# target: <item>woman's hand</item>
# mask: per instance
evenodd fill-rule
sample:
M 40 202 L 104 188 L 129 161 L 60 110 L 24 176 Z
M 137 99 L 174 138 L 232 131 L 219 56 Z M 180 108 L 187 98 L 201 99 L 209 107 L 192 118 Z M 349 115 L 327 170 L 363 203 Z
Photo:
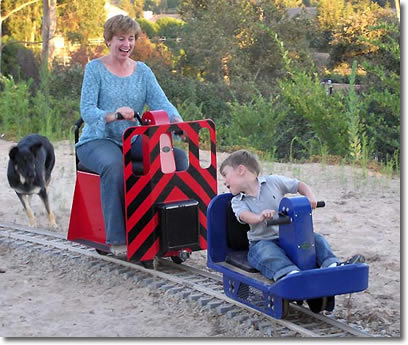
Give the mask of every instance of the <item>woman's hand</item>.
M 136 121 L 134 117 L 134 112 L 132 108 L 125 106 L 126 107 L 121 107 L 116 110 L 115 112 L 109 113 L 109 114 L 105 116 L 105 122 L 108 123 L 115 121 L 121 120 L 125 120 Z M 123 118 L 119 119 L 116 118 L 116 114 L 119 113 L 121 114 Z
M 175 131 L 175 133 L 183 142 L 187 141 L 187 138 L 184 132 L 185 131 L 180 130 L 179 132 Z M 172 120 L 171 119 L 171 123 L 179 123 L 184 121 L 178 116 L 174 116 Z
M 132 108 L 125 106 L 123 107 L 121 107 L 116 110 L 116 113 L 120 113 L 123 117 L 124 120 L 133 121 L 135 122 L 136 121 L 134 117 L 134 111 Z

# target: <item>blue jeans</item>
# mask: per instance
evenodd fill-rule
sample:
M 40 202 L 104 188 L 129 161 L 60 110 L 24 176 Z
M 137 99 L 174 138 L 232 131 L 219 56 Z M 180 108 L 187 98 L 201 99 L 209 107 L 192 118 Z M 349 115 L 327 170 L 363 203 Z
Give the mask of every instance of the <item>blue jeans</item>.
M 101 201 L 104 218 L 107 244 L 126 244 L 125 213 L 124 194 L 123 156 L 121 147 L 110 140 L 104 139 L 97 139 L 77 147 L 77 154 L 79 159 L 84 166 L 100 175 L 101 193 Z M 188 169 L 188 161 L 186 153 L 182 150 L 174 148 L 174 153 L 176 166 L 176 170 L 180 171 Z M 131 152 L 132 161 L 142 161 L 142 149 L 141 138 L 139 135 L 132 145 Z
M 248 261 L 250 265 L 258 270 L 266 277 L 276 281 L 293 270 L 300 270 L 287 256 L 284 250 L 279 245 L 279 239 L 274 239 L 272 240 L 262 240 L 250 242 L 248 256 Z M 339 261 L 332 251 L 326 239 L 321 235 L 314 232 L 316 256 L 316 263 L 318 267 L 327 267 L 331 264 Z

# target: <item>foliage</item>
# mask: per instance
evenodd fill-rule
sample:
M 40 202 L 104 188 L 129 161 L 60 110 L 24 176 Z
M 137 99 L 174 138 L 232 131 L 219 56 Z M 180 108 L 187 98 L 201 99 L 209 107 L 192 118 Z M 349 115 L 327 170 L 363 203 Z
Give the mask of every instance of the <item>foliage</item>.
M 132 59 L 140 61 L 149 61 L 154 65 L 159 64 L 163 64 L 168 66 L 171 65 L 171 56 L 167 48 L 164 44 L 160 43 L 154 43 L 143 33 L 136 42 L 135 47 L 131 55 Z
M 91 60 L 102 56 L 106 54 L 107 48 L 105 45 L 92 46 L 86 45 L 81 45 L 78 50 L 74 50 L 74 51 L 70 53 L 71 61 L 71 65 L 79 64 L 83 67 Z
M 358 98 L 355 88 L 355 78 L 357 70 L 357 62 L 353 61 L 352 72 L 350 76 L 350 84 L 348 92 L 347 109 L 346 114 L 348 121 L 349 150 L 349 153 L 353 159 L 357 161 L 361 159 L 362 153 L 362 145 L 361 145 L 363 134 L 365 134 L 363 125 L 361 124 L 360 117 L 360 112 Z
M 10 75 L 13 76 L 14 81 L 18 83 L 21 79 L 26 80 L 32 79 L 38 83 L 39 77 L 39 70 L 38 63 L 33 53 L 33 51 L 25 47 L 21 44 L 13 40 L 6 36 L 2 38 L 4 42 L 3 47 L 1 58 L 2 59 L 1 64 L 2 74 L 6 76 Z
M 66 66 L 54 64 L 52 71 L 48 76 L 49 80 L 49 94 L 56 99 L 61 99 L 65 98 L 75 100 L 79 100 L 81 92 L 81 89 L 84 71 L 83 67 L 79 64 L 73 64 L 69 66 Z
M 382 28 L 386 29 L 387 33 L 385 37 L 381 40 L 371 41 L 372 44 L 376 44 L 379 48 L 378 55 L 384 55 L 389 56 L 389 61 L 385 64 L 378 64 L 383 59 L 373 58 L 367 59 L 363 64 L 367 74 L 367 86 L 364 92 L 364 113 L 367 114 L 365 120 L 367 131 L 367 135 L 373 139 L 375 143 L 375 153 L 377 158 L 383 162 L 388 157 L 397 157 L 400 150 L 400 62 L 400 46 L 399 37 L 400 27 L 396 24 L 381 24 Z M 393 69 L 389 69 L 392 65 Z
M 144 1 L 142 0 L 120 0 L 117 4 L 118 7 L 126 11 L 130 17 L 134 18 L 138 18 L 143 17 L 143 11 Z
M 157 33 L 157 35 L 161 37 L 170 38 L 174 39 L 178 37 L 180 32 L 181 32 L 182 28 L 185 23 L 181 20 L 170 17 L 162 17 L 162 18 L 157 19 L 156 24 L 158 28 Z
M 302 7 L 303 3 L 302 5 L 303 1 L 301 0 L 273 0 L 274 4 L 278 7 L 285 8 L 295 8 Z
M 187 78 L 177 73 L 173 73 L 162 65 L 154 65 L 152 68 L 161 86 L 165 92 L 169 100 L 174 104 L 179 105 L 189 103 L 194 103 L 201 111 L 205 118 L 211 118 L 218 121 L 223 121 L 222 119 L 228 115 L 228 107 L 227 102 L 232 100 L 233 98 L 227 86 L 223 83 L 212 83 L 199 81 L 193 78 Z M 183 113 L 180 114 L 184 117 Z
M 318 154 L 326 159 L 327 155 L 339 155 L 353 159 L 366 166 L 369 159 L 378 158 L 386 169 L 399 169 L 400 139 L 400 24 L 383 9 L 369 0 L 313 0 L 303 1 L 304 5 L 319 6 L 318 17 L 298 16 L 290 19 L 286 8 L 297 1 L 275 0 L 182 0 L 179 5 L 183 22 L 164 19 L 154 25 L 143 19 L 138 19 L 145 34 L 140 36 L 131 58 L 145 62 L 151 67 L 168 98 L 179 110 L 185 120 L 212 118 L 217 125 L 217 141 L 219 149 L 245 147 L 279 159 L 303 159 Z M 13 72 L 14 77 L 3 77 L 0 87 L 0 125 L 7 135 L 14 138 L 33 132 L 45 134 L 54 139 L 66 137 L 79 114 L 79 104 L 84 65 L 90 60 L 108 53 L 105 45 L 93 46 L 88 44 L 87 38 L 101 37 L 105 18 L 102 0 L 58 0 L 58 28 L 63 35 L 79 43 L 79 48 L 72 53 L 71 66 L 64 66 L 55 61 L 50 73 L 41 72 L 39 85 L 31 81 L 23 66 L 34 61 L 35 54 L 27 55 L 28 49 L 13 43 L 4 48 L 3 60 L 8 73 Z M 347 72 L 338 81 L 351 83 L 345 92 L 335 92 L 329 97 L 321 80 L 324 76 L 313 64 L 309 54 L 311 48 L 327 49 L 330 42 L 333 66 L 342 65 Z M 17 22 L 5 21 L 8 42 L 29 34 L 36 25 L 28 13 L 27 20 L 33 27 L 27 28 L 19 17 Z M 145 6 L 156 6 L 158 12 L 170 6 L 171 1 L 144 1 Z M 141 1 L 122 0 L 122 5 L 140 7 Z M 353 86 L 358 81 L 364 91 L 356 92 Z M 157 36 L 169 38 L 165 43 L 158 41 Z M 328 75 L 333 76 L 338 69 L 327 70 Z M 13 4 L 12 0 L 3 0 L 2 4 Z M 15 114 L 22 114 L 17 125 Z M 41 28 L 35 27 L 36 36 Z M 349 67 L 356 60 L 354 67 Z
M 147 35 L 147 37 L 151 39 L 157 36 L 158 27 L 157 24 L 149 20 L 142 18 L 137 19 L 142 31 Z
M 318 19 L 320 26 L 321 30 L 326 31 L 330 31 L 335 29 L 342 18 L 347 16 L 351 14 L 352 10 L 351 4 L 346 2 L 346 0 L 320 0 L 318 4 Z
M 296 121 L 292 121 L 293 118 L 289 108 L 284 103 L 279 96 L 267 99 L 259 95 L 254 97 L 251 102 L 243 104 L 235 101 L 230 106 L 229 116 L 230 123 L 221 128 L 216 129 L 221 133 L 216 136 L 220 139 L 223 139 L 222 144 L 229 146 L 245 147 L 254 150 L 259 150 L 277 158 L 283 158 L 288 157 L 291 140 L 294 131 L 300 134 L 298 130 Z M 222 138 L 223 133 L 225 137 Z
M 384 21 L 391 16 L 390 10 L 383 9 L 378 6 L 373 4 L 369 8 L 365 8 L 359 12 L 354 13 L 340 21 L 338 26 L 333 32 L 333 39 L 330 44 L 332 47 L 331 56 L 332 62 L 334 65 L 340 62 L 345 61 L 349 62 L 357 57 L 375 53 L 379 48 L 375 45 L 370 43 L 370 41 L 380 39 L 386 34 L 386 31 L 380 27 L 373 29 L 379 21 Z
M 160 39 L 164 39 L 164 43 L 169 49 L 173 50 L 177 53 L 178 46 L 178 42 L 182 33 L 183 27 L 185 23 L 181 20 L 170 17 L 163 17 L 156 20 L 157 30 L 157 35 Z
M 281 33 L 296 58 L 301 61 L 308 46 L 306 42 L 309 29 L 306 21 L 296 19 L 290 20 L 282 16 L 275 6 L 270 1 L 264 0 L 250 2 L 242 0 L 233 2 L 212 0 L 204 2 L 191 0 L 182 2 L 180 6 L 183 14 L 183 19 L 186 23 L 184 27 L 181 45 L 183 54 L 180 58 L 178 67 L 183 74 L 213 82 L 223 81 L 227 84 L 232 83 L 234 79 L 256 82 L 263 81 L 270 83 L 282 72 L 282 66 L 276 43 L 271 39 L 265 30 L 265 26 Z
M 74 122 L 79 116 L 79 98 L 69 93 L 70 85 L 67 85 L 53 96 L 54 84 L 58 78 L 50 76 L 46 71 L 42 71 L 41 76 L 41 82 L 33 96 L 30 90 L 32 80 L 27 81 L 21 80 L 15 84 L 13 77 L 1 77 L 0 81 L 2 86 L 0 93 L 0 125 L 9 138 L 17 140 L 30 133 L 37 133 L 48 136 L 51 140 L 67 138 Z M 63 90 L 68 92 L 64 95 Z M 63 78 L 67 81 L 69 78 Z
M 302 117 L 307 121 L 307 125 L 314 133 L 322 145 L 325 145 L 329 149 L 329 154 L 338 155 L 344 155 L 347 151 L 347 142 L 344 137 L 347 130 L 347 124 L 344 115 L 344 106 L 342 102 L 342 96 L 340 93 L 327 97 L 325 88 L 320 82 L 317 74 L 306 70 L 300 69 L 289 57 L 288 51 L 283 46 L 283 42 L 280 41 L 276 34 L 275 39 L 279 44 L 280 50 L 289 76 L 278 81 L 280 87 L 281 95 L 295 112 L 297 116 Z
M 77 42 L 86 43 L 89 38 L 94 38 L 101 37 L 103 32 L 103 26 L 106 19 L 105 0 L 60 0 L 57 8 L 58 18 L 58 31 L 62 33 L 64 37 L 73 42 Z
M 14 137 L 18 137 L 30 130 L 29 104 L 30 94 L 30 87 L 31 81 L 20 81 L 17 85 L 12 77 L 1 76 L 0 83 L 2 87 L 2 91 L 0 93 L 0 123 L 3 134 L 5 133 L 9 136 Z
M 42 0 L 25 7 L 4 22 L 4 30 L 3 34 L 7 34 L 17 41 L 24 42 L 41 42 L 42 8 Z M 27 2 L 26 0 L 2 0 L 1 5 L 2 14 L 6 14 L 17 7 Z

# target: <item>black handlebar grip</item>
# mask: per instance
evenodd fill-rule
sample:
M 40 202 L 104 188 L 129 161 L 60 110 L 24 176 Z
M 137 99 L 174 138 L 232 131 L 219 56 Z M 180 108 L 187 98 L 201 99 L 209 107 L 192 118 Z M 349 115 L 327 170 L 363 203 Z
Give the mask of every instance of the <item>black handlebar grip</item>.
M 142 126 L 143 123 L 141 118 L 139 114 L 137 113 L 139 112 L 134 111 L 134 118 L 136 118 Z M 118 120 L 122 120 L 124 119 L 123 115 L 119 112 L 116 112 L 115 115 L 115 119 Z
M 267 220 L 266 224 L 268 225 L 266 226 L 278 225 L 285 224 L 289 224 L 292 222 L 291 217 L 284 215 L 281 214 L 277 216 L 274 216 L 274 218 Z
M 317 201 L 317 205 L 316 206 L 317 208 L 321 207 L 325 207 L 325 202 L 323 201 Z

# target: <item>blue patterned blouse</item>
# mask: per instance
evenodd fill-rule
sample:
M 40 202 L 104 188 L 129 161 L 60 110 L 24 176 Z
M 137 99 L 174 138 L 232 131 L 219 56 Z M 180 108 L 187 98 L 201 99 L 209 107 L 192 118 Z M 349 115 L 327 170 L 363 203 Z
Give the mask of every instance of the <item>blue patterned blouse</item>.
M 85 123 L 82 133 L 76 146 L 79 146 L 85 143 L 96 139 L 107 138 L 121 145 L 121 139 L 123 131 L 130 126 L 135 126 L 135 122 L 122 120 L 120 121 L 114 121 L 106 124 L 104 119 L 107 114 L 113 112 L 118 108 L 124 106 L 129 106 L 141 115 L 146 104 L 151 110 L 165 110 L 169 115 L 171 122 L 176 116 L 181 117 L 177 110 L 169 101 L 158 83 L 156 78 L 152 71 L 147 65 L 142 62 L 138 61 L 134 72 L 130 76 L 124 77 L 119 77 L 111 73 L 102 62 L 99 58 L 91 61 L 86 65 L 82 87 L 80 107 L 81 116 Z

